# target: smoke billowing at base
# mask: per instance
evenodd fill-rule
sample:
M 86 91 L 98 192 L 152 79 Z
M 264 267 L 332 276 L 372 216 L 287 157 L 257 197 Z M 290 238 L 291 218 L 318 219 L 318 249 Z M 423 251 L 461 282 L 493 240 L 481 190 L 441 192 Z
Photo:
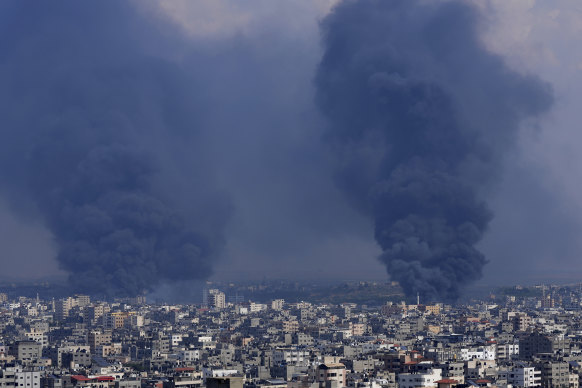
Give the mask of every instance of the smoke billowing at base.
M 2 194 L 9 199 L 14 207 L 32 217 L 40 217 L 50 230 L 57 245 L 59 266 L 69 274 L 70 284 L 75 290 L 102 295 L 134 295 L 151 290 L 164 281 L 206 278 L 211 272 L 211 261 L 221 238 L 220 219 L 228 213 L 228 205 L 212 193 L 212 181 L 205 176 L 203 151 L 196 145 L 197 120 L 195 87 L 180 63 L 166 58 L 178 57 L 172 43 L 180 39 L 162 20 L 153 20 L 146 10 L 136 11 L 129 2 L 105 1 L 86 3 L 67 1 L 51 4 L 23 1 L 4 1 L 0 6 L 0 109 L 2 120 L 0 128 L 0 172 Z M 173 156 L 185 142 L 189 146 L 179 162 Z M 203 222 L 202 208 L 212 214 L 215 224 Z M 188 184 L 181 182 L 180 168 L 188 171 Z M 186 190 L 186 200 L 177 193 Z
M 487 260 L 476 247 L 493 216 L 484 199 L 486 189 L 499 177 L 503 155 L 514 146 L 520 124 L 525 119 L 535 117 L 548 110 L 554 100 L 549 86 L 535 77 L 520 75 L 508 68 L 499 57 L 488 52 L 478 37 L 480 22 L 477 11 L 463 1 L 361 0 L 341 2 L 321 24 L 324 53 L 316 75 L 317 103 L 329 122 L 326 139 L 336 159 L 336 181 L 354 206 L 374 219 L 376 240 L 383 250 L 380 258 L 391 278 L 399 282 L 409 297 L 420 294 L 424 300 L 454 300 L 459 297 L 462 287 L 480 278 Z

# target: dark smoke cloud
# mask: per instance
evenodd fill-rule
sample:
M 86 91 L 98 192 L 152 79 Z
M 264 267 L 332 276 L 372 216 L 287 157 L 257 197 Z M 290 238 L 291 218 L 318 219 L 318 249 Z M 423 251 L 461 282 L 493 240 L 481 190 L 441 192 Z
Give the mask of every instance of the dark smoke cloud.
M 164 281 L 202 279 L 211 273 L 212 261 L 221 239 L 221 227 L 228 216 L 228 204 L 216 192 L 205 166 L 207 161 L 202 147 L 197 145 L 197 99 L 195 83 L 179 62 L 181 36 L 162 20 L 153 17 L 146 7 L 137 11 L 130 2 L 102 1 L 87 3 L 68 1 L 50 4 L 24 1 L 4 1 L 0 6 L 0 114 L 0 175 L 3 193 L 17 209 L 42 218 L 52 233 L 58 248 L 59 266 L 68 273 L 73 288 L 87 292 L 111 295 L 132 295 L 151 290 Z M 205 222 L 206 213 L 211 214 L 212 222 Z M 173 156 L 181 150 L 181 159 Z
M 545 112 L 551 105 L 553 99 L 549 86 L 535 77 L 519 75 L 505 66 L 502 60 L 485 49 L 478 36 L 479 18 L 476 10 L 466 3 L 457 1 L 362 0 L 341 2 L 322 23 L 324 54 L 316 76 L 317 103 L 331 125 L 326 138 L 337 159 L 336 180 L 354 206 L 375 219 L 375 238 L 383 251 L 380 257 L 392 279 L 399 281 L 409 297 L 419 293 L 426 299 L 456 300 L 463 286 L 480 278 L 487 260 L 475 246 L 482 238 L 493 215 L 483 199 L 489 186 L 498 178 L 503 155 L 513 147 L 521 121 Z

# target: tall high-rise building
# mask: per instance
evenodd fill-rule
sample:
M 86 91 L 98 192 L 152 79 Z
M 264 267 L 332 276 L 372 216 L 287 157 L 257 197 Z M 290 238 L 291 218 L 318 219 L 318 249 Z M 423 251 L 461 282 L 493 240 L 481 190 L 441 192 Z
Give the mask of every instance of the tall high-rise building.
M 87 337 L 87 341 L 90 347 L 92 353 L 94 353 L 96 348 L 101 345 L 107 345 L 111 344 L 112 336 L 111 332 L 109 331 L 94 330 L 94 331 L 89 332 Z
M 202 292 L 202 305 L 204 306 L 208 306 L 208 288 L 204 288 Z
M 226 306 L 226 301 L 225 294 L 219 290 L 217 289 L 211 289 L 207 290 L 207 306 L 219 309 L 225 308 Z
M 68 298 L 60 299 L 56 301 L 55 306 L 55 317 L 56 321 L 63 321 L 67 319 L 69 315 L 69 312 L 74 305 L 74 301 L 73 298 L 69 297 Z
M 89 305 L 91 303 L 90 298 L 90 296 L 86 295 L 82 295 L 78 294 L 79 295 L 75 295 L 75 305 L 80 307 L 84 307 Z
M 274 310 L 282 310 L 283 307 L 285 302 L 284 301 L 283 299 L 276 299 L 271 302 L 271 309 Z

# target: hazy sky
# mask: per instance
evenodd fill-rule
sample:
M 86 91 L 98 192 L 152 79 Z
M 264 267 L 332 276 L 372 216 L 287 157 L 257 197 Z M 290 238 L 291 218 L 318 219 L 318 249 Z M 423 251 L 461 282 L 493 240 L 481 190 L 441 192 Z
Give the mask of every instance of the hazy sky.
M 171 55 L 185 73 L 191 72 L 196 98 L 196 150 L 202 154 L 205 174 L 212 175 L 212 186 L 224 195 L 231 209 L 225 218 L 224 245 L 214 262 L 214 278 L 328 278 L 387 279 L 384 267 L 376 258 L 381 253 L 374 240 L 372 222 L 352 209 L 334 184 L 330 157 L 322 146 L 323 120 L 314 104 L 313 78 L 322 53 L 318 24 L 336 1 L 316 0 L 271 1 L 177 0 L 170 2 L 133 2 L 143 13 L 156 14 L 164 31 L 170 23 L 184 35 Z M 552 110 L 539 122 L 526 122 L 520 132 L 518 148 L 504 160 L 503 179 L 487 192 L 495 217 L 480 247 L 490 261 L 481 284 L 526 282 L 544 278 L 557 279 L 582 275 L 581 244 L 578 236 L 582 231 L 582 200 L 579 194 L 582 180 L 578 105 L 582 98 L 582 47 L 577 43 L 582 29 L 582 8 L 576 0 L 539 1 L 531 0 L 495 0 L 479 3 L 483 15 L 482 38 L 490 50 L 501 55 L 510 67 L 521 73 L 532 73 L 553 84 L 555 100 Z M 25 214 L 7 198 L 0 203 L 0 250 L 3 277 L 28 278 L 62 275 L 54 258 L 57 251 L 50 232 L 34 214 Z M 175 200 L 188 203 L 190 184 L 178 185 Z M 182 168 L 187 172 L 193 159 L 184 157 Z M 174 149 L 188 153 L 188 144 Z M 163 182 L 173 182 L 176 177 L 162 177 Z

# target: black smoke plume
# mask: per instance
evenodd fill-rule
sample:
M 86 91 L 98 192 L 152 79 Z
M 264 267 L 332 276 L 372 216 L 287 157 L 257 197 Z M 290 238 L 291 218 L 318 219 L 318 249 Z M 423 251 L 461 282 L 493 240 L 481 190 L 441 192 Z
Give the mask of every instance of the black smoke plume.
M 383 252 L 380 257 L 391 278 L 400 282 L 409 298 L 419 293 L 424 299 L 455 300 L 463 286 L 478 279 L 487 260 L 476 247 L 493 215 L 484 200 L 484 191 L 499 175 L 502 156 L 514 145 L 520 123 L 549 109 L 553 100 L 549 86 L 535 77 L 520 75 L 508 68 L 499 57 L 486 51 L 479 37 L 480 18 L 477 11 L 466 2 L 452 1 L 391 0 L 352 0 L 341 2 L 321 24 L 324 52 L 315 80 L 318 105 L 329 121 L 328 141 L 337 159 L 337 182 L 355 206 L 370 215 L 375 221 L 375 237 Z
M 227 205 L 219 201 L 205 202 L 205 193 L 210 193 L 212 184 L 204 174 L 205 159 L 196 143 L 197 120 L 195 86 L 179 61 L 179 34 L 144 8 L 136 11 L 131 2 L 105 1 L 91 2 L 66 1 L 60 2 L 4 1 L 0 6 L 0 114 L 0 175 L 3 193 L 19 209 L 42 218 L 52 233 L 58 249 L 58 264 L 68 273 L 73 288 L 84 292 L 108 295 L 134 295 L 151 290 L 162 282 L 205 278 L 210 274 L 213 255 L 219 242 L 220 230 L 207 230 L 208 224 L 191 216 L 197 213 L 196 205 L 216 214 L 226 214 Z M 189 164 L 182 167 L 172 156 L 187 143 L 181 158 Z M 180 167 L 189 172 L 179 178 Z M 194 186 L 191 192 L 175 193 Z M 180 184 L 181 177 L 191 183 Z

